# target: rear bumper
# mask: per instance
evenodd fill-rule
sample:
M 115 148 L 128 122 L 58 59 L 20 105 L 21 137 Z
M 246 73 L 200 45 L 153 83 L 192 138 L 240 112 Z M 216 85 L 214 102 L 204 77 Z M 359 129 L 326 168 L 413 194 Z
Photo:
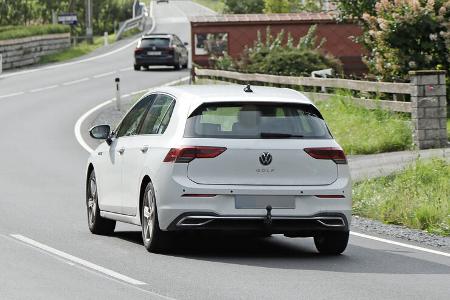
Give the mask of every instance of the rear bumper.
M 189 230 L 222 230 L 263 232 L 277 234 L 284 234 L 290 236 L 312 236 L 319 232 L 328 231 L 349 231 L 349 223 L 346 216 L 340 213 L 323 213 L 311 216 L 268 216 L 236 215 L 227 216 L 208 213 L 196 212 L 182 214 L 178 217 L 169 225 L 168 230 L 172 231 Z
M 158 56 L 153 57 L 149 56 L 141 57 L 135 57 L 135 64 L 138 65 L 174 65 L 175 63 L 175 58 L 172 54 L 167 56 Z

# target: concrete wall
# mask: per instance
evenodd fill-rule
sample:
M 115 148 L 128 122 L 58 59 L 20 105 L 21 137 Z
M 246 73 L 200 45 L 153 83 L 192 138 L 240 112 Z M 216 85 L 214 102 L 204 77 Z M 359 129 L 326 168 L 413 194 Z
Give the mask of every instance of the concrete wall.
M 40 57 L 66 49 L 70 47 L 70 33 L 64 33 L 60 34 L 53 34 L 29 37 L 10 40 L 0 40 L 0 53 L 3 57 L 3 62 L 2 66 L 4 70 L 35 64 L 40 61 Z

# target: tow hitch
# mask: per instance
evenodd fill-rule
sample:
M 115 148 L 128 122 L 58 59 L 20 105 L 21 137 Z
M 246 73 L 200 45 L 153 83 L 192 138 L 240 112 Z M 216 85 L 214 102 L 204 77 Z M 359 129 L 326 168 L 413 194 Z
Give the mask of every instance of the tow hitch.
M 267 205 L 266 210 L 267 211 L 266 215 L 264 219 L 264 223 L 266 228 L 266 230 L 270 232 L 272 225 L 272 217 L 271 212 L 272 208 L 271 205 Z

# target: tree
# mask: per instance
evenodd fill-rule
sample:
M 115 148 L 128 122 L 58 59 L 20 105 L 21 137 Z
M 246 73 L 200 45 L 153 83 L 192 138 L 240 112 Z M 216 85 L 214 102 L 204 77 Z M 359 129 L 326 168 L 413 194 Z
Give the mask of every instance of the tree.
M 341 0 L 337 2 L 338 6 L 338 11 L 339 9 L 341 19 L 346 20 L 351 19 L 359 21 L 362 21 L 362 17 L 364 13 L 369 13 L 367 14 L 373 15 L 375 11 L 375 4 L 379 1 L 375 0 Z
M 267 13 L 287 13 L 291 12 L 292 4 L 292 0 L 265 0 L 264 12 Z
M 264 0 L 225 0 L 225 13 L 240 14 L 262 13 L 264 8 Z

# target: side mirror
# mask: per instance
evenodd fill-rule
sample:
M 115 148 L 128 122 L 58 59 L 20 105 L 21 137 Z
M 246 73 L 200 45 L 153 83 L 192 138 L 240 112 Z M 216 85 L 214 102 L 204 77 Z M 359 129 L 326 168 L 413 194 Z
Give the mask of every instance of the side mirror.
M 109 138 L 111 130 L 109 125 L 99 125 L 92 127 L 89 131 L 91 137 L 95 139 L 102 139 L 104 140 Z

